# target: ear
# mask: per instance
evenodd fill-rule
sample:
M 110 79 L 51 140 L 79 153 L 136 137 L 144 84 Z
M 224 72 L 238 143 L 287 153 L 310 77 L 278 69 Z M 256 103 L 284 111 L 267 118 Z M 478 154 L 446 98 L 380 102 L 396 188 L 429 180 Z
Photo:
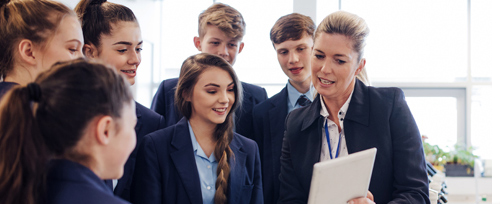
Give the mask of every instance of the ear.
M 97 48 L 94 44 L 90 43 L 92 44 L 84 44 L 83 49 L 83 54 L 88 58 L 94 59 L 98 57 L 98 52 Z
M 364 68 L 366 62 L 365 58 L 362 58 L 359 63 L 358 68 L 356 70 L 355 75 L 358 75 Z
M 97 126 L 97 130 L 96 137 L 97 143 L 102 144 L 100 145 L 105 145 L 109 144 L 111 137 L 112 134 L 114 134 L 114 125 L 115 127 L 114 120 L 109 116 L 104 116 L 99 119 L 98 118 Z
M 185 100 L 186 101 L 191 102 L 191 97 L 185 90 L 182 94 L 182 95 Z
M 27 39 L 22 39 L 24 40 L 21 40 L 18 46 L 18 49 L 20 57 L 22 61 L 31 65 L 35 66 L 36 64 L 34 45 L 33 42 Z M 35 53 L 38 54 L 38 52 Z
M 193 39 L 194 44 L 197 49 L 201 52 L 202 51 L 201 46 L 201 41 L 200 37 L 195 36 Z
M 242 49 L 243 51 L 244 46 L 244 42 L 241 42 L 240 45 L 238 52 L 238 54 L 241 53 Z

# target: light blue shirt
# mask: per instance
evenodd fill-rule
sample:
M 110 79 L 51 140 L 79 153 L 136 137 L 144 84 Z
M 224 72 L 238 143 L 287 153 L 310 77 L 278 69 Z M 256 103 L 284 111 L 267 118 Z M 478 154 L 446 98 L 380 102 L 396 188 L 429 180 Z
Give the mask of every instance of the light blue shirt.
M 305 95 L 312 103 L 313 100 L 313 94 L 315 91 L 315 89 L 311 82 L 311 84 L 308 92 L 304 93 L 300 93 L 296 88 L 292 86 L 290 82 L 288 80 L 286 87 L 287 87 L 288 95 L 288 113 L 289 113 L 293 110 L 301 107 L 297 102 L 301 95 Z
M 188 123 L 189 131 L 193 147 L 195 159 L 199 176 L 202 195 L 203 200 L 203 204 L 214 204 L 214 199 L 216 188 L 215 188 L 217 176 L 216 172 L 218 164 L 213 153 L 208 158 L 205 154 L 203 150 L 197 141 L 191 126 L 189 122 Z

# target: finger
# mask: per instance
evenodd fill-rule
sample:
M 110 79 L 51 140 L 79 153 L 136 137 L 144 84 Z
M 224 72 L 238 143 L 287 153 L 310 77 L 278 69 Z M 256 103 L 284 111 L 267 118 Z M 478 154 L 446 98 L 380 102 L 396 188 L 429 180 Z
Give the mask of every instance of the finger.
M 374 197 L 372 193 L 369 191 L 368 190 L 367 198 L 371 200 L 372 201 L 374 201 Z

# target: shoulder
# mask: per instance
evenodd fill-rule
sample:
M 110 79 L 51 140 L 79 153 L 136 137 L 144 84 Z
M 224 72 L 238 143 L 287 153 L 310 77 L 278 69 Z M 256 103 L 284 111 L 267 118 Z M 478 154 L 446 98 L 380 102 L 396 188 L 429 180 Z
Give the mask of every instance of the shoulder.
M 236 147 L 245 151 L 246 152 L 257 152 L 258 150 L 257 143 L 253 140 L 247 138 L 235 132 L 233 136 L 233 139 L 231 143 Z
M 142 118 L 143 117 L 144 117 L 151 120 L 159 120 L 163 117 L 161 115 L 155 112 L 148 108 L 137 102 L 136 101 L 136 105 L 137 113 L 140 113 Z
M 176 87 L 178 82 L 178 78 L 170 78 L 172 79 L 167 79 L 162 81 L 160 87 L 166 90 L 170 90 Z
M 264 88 L 256 85 L 250 84 L 245 82 L 241 82 L 243 88 L 244 94 L 251 94 L 257 96 L 261 96 L 267 98 L 267 93 Z
M 57 188 L 47 189 L 53 191 L 48 193 L 48 197 L 49 203 L 58 204 L 64 204 L 68 203 L 77 204 L 85 204 L 89 203 L 102 204 L 126 204 L 129 203 L 114 195 L 113 194 L 104 192 L 96 189 L 91 188 L 83 184 L 71 183 L 67 183 L 65 184 L 59 184 Z

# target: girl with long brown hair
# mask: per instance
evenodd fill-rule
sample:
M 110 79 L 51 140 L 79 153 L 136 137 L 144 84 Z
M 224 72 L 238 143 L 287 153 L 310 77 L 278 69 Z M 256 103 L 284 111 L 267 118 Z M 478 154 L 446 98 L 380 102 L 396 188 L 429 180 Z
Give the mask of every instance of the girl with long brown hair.
M 0 53 L 0 98 L 4 95 L 6 91 L 19 84 L 25 85 L 34 80 L 38 74 L 50 68 L 54 63 L 78 58 L 82 56 L 83 37 L 78 20 L 74 12 L 63 4 L 58 2 L 47 0 L 0 0 L 0 47 L 2 51 Z
M 84 40 L 84 45 L 83 52 L 87 58 L 101 61 L 114 68 L 126 78 L 131 85 L 135 84 L 135 79 L 141 60 L 141 53 L 143 42 L 139 25 L 136 17 L 131 9 L 123 5 L 110 2 L 103 0 L 80 0 L 75 10 L 82 24 Z M 135 128 L 137 139 L 137 145 L 139 145 L 145 135 L 167 126 L 163 117 L 146 107 L 136 102 L 136 106 L 137 124 Z M 113 190 L 115 194 L 126 200 L 130 200 L 130 187 L 135 164 L 136 151 L 134 150 L 127 162 L 125 166 L 125 171 L 123 177 L 116 182 Z
M 114 196 L 102 180 L 122 177 L 124 164 L 135 146 L 135 133 L 133 128 L 136 122 L 134 105 L 128 83 L 113 70 L 102 65 L 89 63 L 83 60 L 77 60 L 53 66 L 49 71 L 41 73 L 35 81 L 25 86 L 17 86 L 8 91 L 0 104 L 0 203 L 11 204 L 26 204 L 45 203 L 54 204 L 73 203 L 127 203 L 119 198 Z
M 242 91 L 241 84 L 230 64 L 218 56 L 204 53 L 192 56 L 185 60 L 182 66 L 175 97 L 176 104 L 184 117 L 177 124 L 150 134 L 146 136 L 139 148 L 134 179 L 132 185 L 132 202 L 139 203 L 163 204 L 170 203 L 263 203 L 260 161 L 256 143 L 234 132 L 233 125 L 234 110 L 242 103 Z

